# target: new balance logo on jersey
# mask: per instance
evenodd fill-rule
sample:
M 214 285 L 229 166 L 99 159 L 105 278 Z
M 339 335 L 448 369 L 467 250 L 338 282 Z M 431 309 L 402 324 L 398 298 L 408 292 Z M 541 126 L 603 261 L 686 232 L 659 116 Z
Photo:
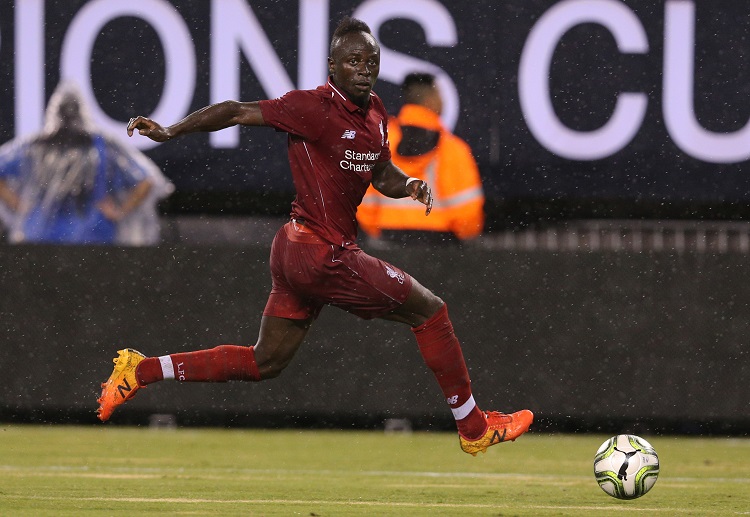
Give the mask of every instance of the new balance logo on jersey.
M 347 139 L 352 140 L 354 139 L 356 135 L 356 131 L 354 130 L 345 130 L 341 138 L 343 139 Z

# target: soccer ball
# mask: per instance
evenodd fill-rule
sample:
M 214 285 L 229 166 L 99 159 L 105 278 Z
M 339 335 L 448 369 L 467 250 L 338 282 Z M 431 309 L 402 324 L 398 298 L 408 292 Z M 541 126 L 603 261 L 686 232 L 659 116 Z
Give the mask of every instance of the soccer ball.
M 619 499 L 634 499 L 642 496 L 648 492 L 656 482 L 659 472 L 659 460 L 656 452 L 652 446 L 644 439 L 634 435 L 621 434 L 608 439 L 599 448 L 594 459 L 594 473 L 599 486 L 609 495 Z

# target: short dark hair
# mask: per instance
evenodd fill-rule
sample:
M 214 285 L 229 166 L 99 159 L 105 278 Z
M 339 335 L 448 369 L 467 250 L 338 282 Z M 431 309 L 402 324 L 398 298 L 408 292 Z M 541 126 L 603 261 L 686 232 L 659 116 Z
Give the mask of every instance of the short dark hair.
M 346 15 L 339 23 L 333 34 L 329 50 L 329 55 L 333 55 L 333 48 L 337 45 L 339 40 L 350 33 L 364 33 L 372 35 L 370 27 L 363 21 Z
M 407 75 L 403 81 L 401 87 L 402 94 L 405 102 L 411 104 L 422 104 L 426 95 L 434 88 L 436 79 L 435 75 L 428 73 L 415 72 Z
M 433 86 L 435 82 L 435 76 L 429 73 L 415 72 L 407 75 L 403 81 L 401 87 L 402 91 L 405 91 L 415 86 Z

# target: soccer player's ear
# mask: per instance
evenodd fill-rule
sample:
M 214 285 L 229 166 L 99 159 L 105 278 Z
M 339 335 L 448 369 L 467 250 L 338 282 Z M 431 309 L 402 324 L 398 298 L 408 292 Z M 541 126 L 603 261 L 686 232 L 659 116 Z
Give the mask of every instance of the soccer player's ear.
M 331 58 L 333 57 L 328 57 L 328 69 L 329 75 L 332 75 L 334 71 L 335 64 L 333 59 Z

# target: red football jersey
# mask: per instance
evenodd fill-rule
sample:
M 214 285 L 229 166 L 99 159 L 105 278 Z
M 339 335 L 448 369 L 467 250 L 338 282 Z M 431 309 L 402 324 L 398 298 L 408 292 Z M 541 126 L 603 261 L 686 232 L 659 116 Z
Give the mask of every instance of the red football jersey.
M 292 216 L 304 218 L 308 227 L 328 242 L 338 245 L 346 245 L 355 241 L 357 232 L 356 211 L 371 181 L 373 168 L 376 163 L 391 160 L 387 131 L 387 113 L 380 98 L 372 92 L 368 108 L 364 110 L 355 105 L 329 78 L 328 83 L 313 90 L 294 90 L 277 99 L 260 101 L 260 109 L 267 125 L 288 133 L 288 156 L 297 195 L 292 205 Z

